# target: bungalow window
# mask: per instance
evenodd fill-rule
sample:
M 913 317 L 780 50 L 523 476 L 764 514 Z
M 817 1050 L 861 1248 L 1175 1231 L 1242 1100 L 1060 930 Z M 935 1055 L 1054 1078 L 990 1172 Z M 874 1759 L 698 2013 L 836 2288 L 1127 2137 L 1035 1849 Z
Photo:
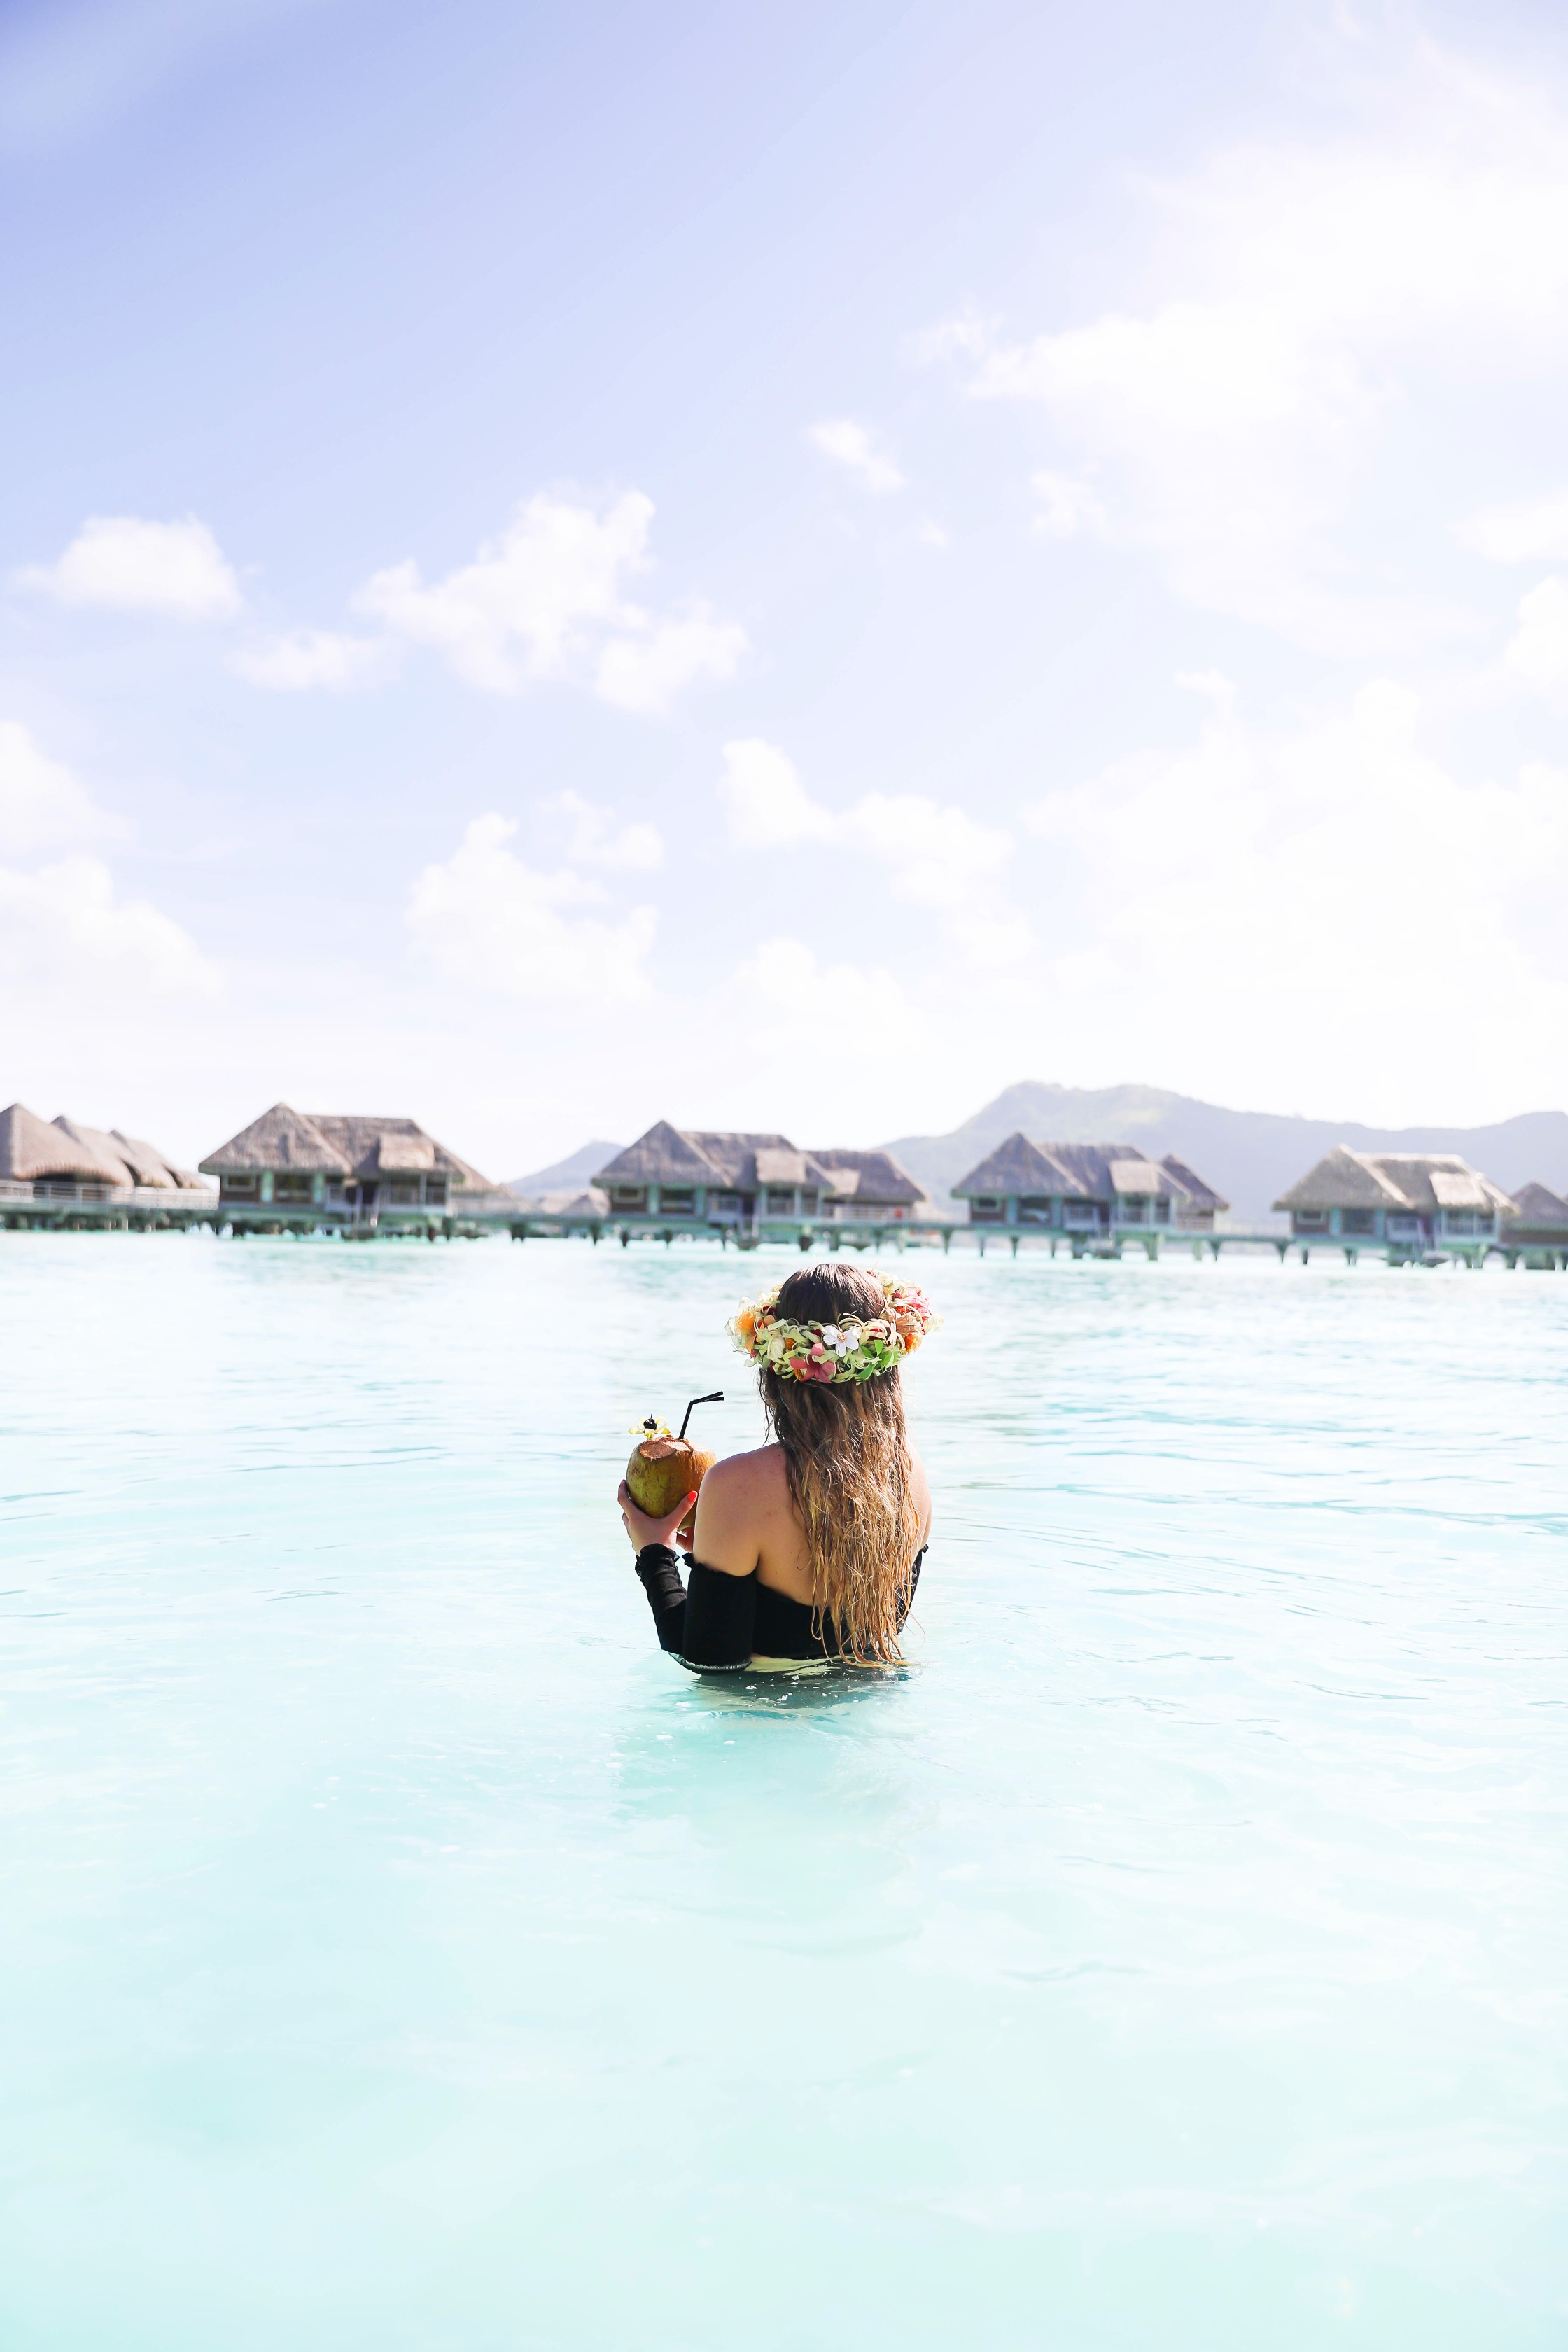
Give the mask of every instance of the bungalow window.
M 616 1185 L 611 1188 L 611 1204 L 613 1209 L 625 1213 L 640 1213 L 645 1209 L 647 1194 L 646 1187 Z
M 1142 1195 L 1119 1197 L 1118 1212 L 1121 1223 L 1147 1223 L 1147 1198 Z
M 311 1195 L 311 1177 L 306 1173 L 279 1172 L 274 1177 L 273 1196 L 275 1202 L 308 1202 Z
M 1374 1230 L 1374 1213 L 1369 1209 L 1346 1208 L 1341 1212 L 1341 1231 L 1349 1234 L 1372 1234 Z
M 732 1191 L 709 1194 L 709 1214 L 716 1220 L 725 1222 L 738 1220 L 742 1211 L 741 1197 Z
M 1292 1219 L 1294 1229 L 1298 1232 L 1308 1232 L 1328 1230 L 1329 1213 L 1325 1209 L 1297 1209 Z
M 1050 1224 L 1053 1204 L 1048 1197 L 1026 1196 L 1019 1200 L 1019 1222 L 1042 1224 Z
M 1099 1205 L 1093 1202 L 1073 1201 L 1065 1203 L 1063 1216 L 1065 1225 L 1071 1228 L 1084 1229 L 1097 1226 L 1100 1221 Z
M 1392 1236 L 1417 1236 L 1421 1230 L 1421 1219 L 1415 1214 L 1390 1214 L 1387 1219 L 1387 1232 Z
M 418 1179 L 399 1179 L 391 1181 L 388 1186 L 388 1199 L 392 1205 L 404 1205 L 417 1204 L 420 1195 L 420 1183 Z
M 814 1216 L 818 1213 L 819 1192 L 816 1189 L 806 1189 L 802 1192 L 800 1197 L 802 1212 L 805 1214 Z
M 765 1214 L 778 1216 L 786 1216 L 794 1213 L 795 1205 L 795 1195 L 793 1188 L 769 1186 L 765 1193 Z
M 443 1175 L 427 1177 L 425 1181 L 425 1199 L 427 1205 L 445 1206 L 447 1197 L 447 1179 Z
M 1475 1211 L 1450 1211 L 1445 1214 L 1445 1229 L 1449 1234 L 1459 1235 L 1474 1234 L 1478 1229 L 1478 1222 Z
M 662 1213 L 673 1215 L 692 1215 L 695 1210 L 695 1188 L 687 1187 L 660 1187 L 660 1208 Z
M 258 1179 L 257 1173 L 231 1174 L 226 1173 L 220 1176 L 220 1199 L 255 1199 L 258 1193 Z
M 971 1215 L 973 1222 L 1002 1222 L 1005 1217 L 1005 1200 L 995 1196 L 974 1196 L 971 1202 Z
M 1153 1221 L 1162 1223 L 1170 1223 L 1171 1201 L 1164 1197 L 1157 1197 L 1152 1202 Z

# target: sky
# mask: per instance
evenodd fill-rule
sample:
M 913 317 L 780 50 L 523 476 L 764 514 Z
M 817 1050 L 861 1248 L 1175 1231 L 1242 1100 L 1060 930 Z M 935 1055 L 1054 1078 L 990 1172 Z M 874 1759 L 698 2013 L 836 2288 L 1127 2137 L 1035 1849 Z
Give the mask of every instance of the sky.
M 148 1135 L 191 1164 L 268 1106 L 410 1115 L 497 1178 L 651 1124 L 780 1129 L 810 1146 L 948 1129 L 1016 1079 L 1159 1085 L 1242 1107 L 1366 1120 L 1480 1122 L 1568 1101 L 1568 20 L 1550 5 L 1298 5 L 1287 0 L 1056 0 L 537 6 L 510 0 L 15 0 L 0 16 L 5 497 L 0 506 L 0 1099 Z

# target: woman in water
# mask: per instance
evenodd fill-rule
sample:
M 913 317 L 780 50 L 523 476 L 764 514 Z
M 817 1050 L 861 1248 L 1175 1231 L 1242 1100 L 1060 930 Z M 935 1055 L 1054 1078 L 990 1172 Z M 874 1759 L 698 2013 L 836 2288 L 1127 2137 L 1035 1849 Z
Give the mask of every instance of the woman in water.
M 772 1443 L 714 1465 L 700 1486 L 687 1589 L 671 1540 L 691 1507 L 691 1493 L 665 1519 L 652 1520 L 637 1507 L 624 1481 L 617 1496 L 662 1645 L 696 1671 L 788 1669 L 836 1660 L 865 1665 L 894 1664 L 929 1538 L 932 1506 L 924 1469 L 907 1442 L 899 1366 L 937 1323 L 915 1286 L 846 1265 L 826 1264 L 793 1274 L 729 1325 L 736 1343 L 756 1364 Z

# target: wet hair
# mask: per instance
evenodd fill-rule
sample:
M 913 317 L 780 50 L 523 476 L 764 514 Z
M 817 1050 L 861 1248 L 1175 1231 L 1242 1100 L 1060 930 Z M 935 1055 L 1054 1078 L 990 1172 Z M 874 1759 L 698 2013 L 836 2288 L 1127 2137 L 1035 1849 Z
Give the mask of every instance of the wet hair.
M 834 1617 L 843 1656 L 863 1664 L 899 1661 L 899 1630 L 907 1605 L 919 1531 L 899 1371 L 895 1369 L 868 1381 L 830 1386 L 759 1370 L 763 1409 L 784 1455 L 790 1495 L 805 1535 L 813 1587 L 814 1625 Z M 868 1321 L 886 1311 L 881 1281 L 866 1268 L 826 1262 L 791 1275 L 780 1287 L 776 1311 L 788 1321 L 832 1323 L 848 1318 Z

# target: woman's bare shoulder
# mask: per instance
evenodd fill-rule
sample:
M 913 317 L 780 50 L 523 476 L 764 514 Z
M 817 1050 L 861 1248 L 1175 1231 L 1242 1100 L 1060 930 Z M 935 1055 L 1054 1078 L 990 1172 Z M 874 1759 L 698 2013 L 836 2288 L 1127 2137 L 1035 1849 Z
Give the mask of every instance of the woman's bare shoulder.
M 757 1568 L 763 1538 L 782 1508 L 788 1508 L 788 1490 L 781 1447 L 768 1445 L 717 1462 L 701 1481 L 695 1521 L 694 1553 L 703 1565 L 732 1575 L 748 1576 Z
M 704 1477 L 702 1493 L 712 1489 L 728 1503 L 742 1504 L 748 1501 L 775 1497 L 780 1490 L 788 1491 L 783 1448 L 773 1442 L 756 1449 L 729 1456 L 718 1461 Z

